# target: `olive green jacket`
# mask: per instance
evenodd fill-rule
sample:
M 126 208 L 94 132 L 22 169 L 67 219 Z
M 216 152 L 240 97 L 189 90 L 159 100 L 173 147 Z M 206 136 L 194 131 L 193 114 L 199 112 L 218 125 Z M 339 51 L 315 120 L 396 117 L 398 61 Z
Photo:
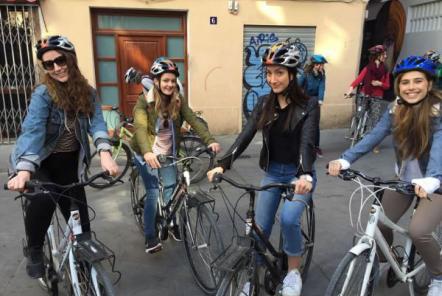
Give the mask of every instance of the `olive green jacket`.
M 148 152 L 152 152 L 152 148 L 155 140 L 156 133 L 155 129 L 158 115 L 152 104 L 150 108 L 148 108 L 149 103 L 147 101 L 145 96 L 142 93 L 138 98 L 137 102 L 133 109 L 135 133 L 131 141 L 131 147 L 138 154 L 143 155 Z M 190 124 L 196 133 L 203 141 L 207 145 L 215 142 L 215 138 L 210 133 L 207 129 L 197 118 L 193 111 L 189 106 L 187 100 L 181 97 L 181 108 L 179 114 L 175 120 L 173 120 L 174 124 L 174 139 L 176 140 L 175 147 L 179 147 L 181 135 L 180 131 L 184 120 L 189 124 Z M 153 97 L 150 92 L 148 96 Z

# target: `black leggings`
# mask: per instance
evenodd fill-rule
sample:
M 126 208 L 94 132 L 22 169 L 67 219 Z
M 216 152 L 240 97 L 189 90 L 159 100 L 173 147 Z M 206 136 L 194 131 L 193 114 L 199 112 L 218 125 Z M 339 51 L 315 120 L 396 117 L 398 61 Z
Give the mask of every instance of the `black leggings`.
M 62 213 L 66 220 L 70 218 L 71 199 L 62 197 L 59 194 L 55 193 L 50 195 L 43 195 L 31 201 L 26 202 L 25 226 L 28 239 L 28 247 L 39 247 L 43 246 L 46 231 L 49 225 L 57 203 Z M 68 152 L 54 153 L 42 162 L 40 167 L 33 177 L 33 179 L 52 182 L 62 185 L 70 184 L 74 182 L 78 182 L 78 165 L 79 161 L 78 157 L 79 153 L 75 152 Z M 83 187 L 77 187 L 64 192 L 63 194 L 74 198 L 77 202 L 81 219 L 83 232 L 90 232 L 90 224 L 85 191 Z M 52 188 L 50 190 L 55 192 L 62 193 L 62 191 Z

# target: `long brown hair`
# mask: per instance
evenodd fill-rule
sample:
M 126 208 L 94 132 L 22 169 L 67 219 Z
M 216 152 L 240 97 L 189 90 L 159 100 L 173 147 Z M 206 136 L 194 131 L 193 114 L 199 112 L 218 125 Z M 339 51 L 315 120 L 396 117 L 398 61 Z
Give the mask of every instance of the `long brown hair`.
M 296 68 L 286 68 L 292 78 L 285 92 L 286 99 L 288 104 L 288 116 L 283 128 L 285 132 L 290 130 L 291 126 L 290 126 L 296 105 L 305 105 L 309 98 L 304 92 L 302 88 L 298 84 L 296 76 L 297 72 Z M 263 109 L 257 124 L 258 129 L 262 129 L 270 122 L 274 119 L 274 115 L 276 112 L 277 96 L 272 90 L 264 103 L 263 101 Z
M 153 95 L 155 103 L 155 110 L 159 116 L 165 119 L 171 118 L 172 119 L 176 119 L 180 111 L 182 98 L 180 96 L 177 87 L 171 96 L 167 96 L 161 93 L 158 86 L 153 86 Z M 160 78 L 157 79 L 160 80 Z
M 92 89 L 87 80 L 82 74 L 78 66 L 76 56 L 73 54 L 65 51 L 55 50 L 66 57 L 69 76 L 68 80 L 65 82 L 60 82 L 52 78 L 48 73 L 44 73 L 40 81 L 47 86 L 50 95 L 55 105 L 68 113 L 83 113 L 90 116 L 94 111 L 92 102 L 91 101 L 91 93 Z
M 394 127 L 393 134 L 398 150 L 400 159 L 403 160 L 410 158 L 420 158 L 429 148 L 432 135 L 432 127 L 431 122 L 433 117 L 441 115 L 441 110 L 434 106 L 442 103 L 442 92 L 433 88 L 428 93 L 426 98 L 419 104 L 412 106 L 404 104 L 395 106 L 394 113 Z M 404 73 L 400 73 L 395 80 L 394 86 L 396 95 L 399 95 L 399 83 Z M 426 74 L 425 74 L 428 81 L 432 81 L 432 79 Z

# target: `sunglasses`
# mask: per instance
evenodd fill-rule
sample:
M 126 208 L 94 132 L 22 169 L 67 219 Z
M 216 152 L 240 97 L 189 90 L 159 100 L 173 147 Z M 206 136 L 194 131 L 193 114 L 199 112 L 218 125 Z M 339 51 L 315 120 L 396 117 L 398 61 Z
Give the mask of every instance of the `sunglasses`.
M 66 56 L 62 55 L 53 60 L 49 60 L 45 61 L 42 62 L 42 65 L 45 70 L 54 70 L 54 64 L 56 64 L 60 67 L 62 67 L 66 65 L 67 64 L 67 60 Z

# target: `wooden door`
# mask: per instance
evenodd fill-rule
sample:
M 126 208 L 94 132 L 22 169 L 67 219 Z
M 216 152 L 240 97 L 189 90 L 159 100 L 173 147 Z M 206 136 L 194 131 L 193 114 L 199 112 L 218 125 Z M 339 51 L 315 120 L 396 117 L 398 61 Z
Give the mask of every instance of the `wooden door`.
M 132 67 L 143 72 L 143 74 L 148 73 L 153 62 L 157 57 L 165 55 L 165 47 L 166 38 L 159 36 L 126 36 L 118 35 L 118 40 L 120 67 L 119 71 L 123 76 L 128 68 Z M 122 82 L 120 108 L 126 115 L 131 115 L 138 96 L 142 91 L 141 85 L 127 84 Z

